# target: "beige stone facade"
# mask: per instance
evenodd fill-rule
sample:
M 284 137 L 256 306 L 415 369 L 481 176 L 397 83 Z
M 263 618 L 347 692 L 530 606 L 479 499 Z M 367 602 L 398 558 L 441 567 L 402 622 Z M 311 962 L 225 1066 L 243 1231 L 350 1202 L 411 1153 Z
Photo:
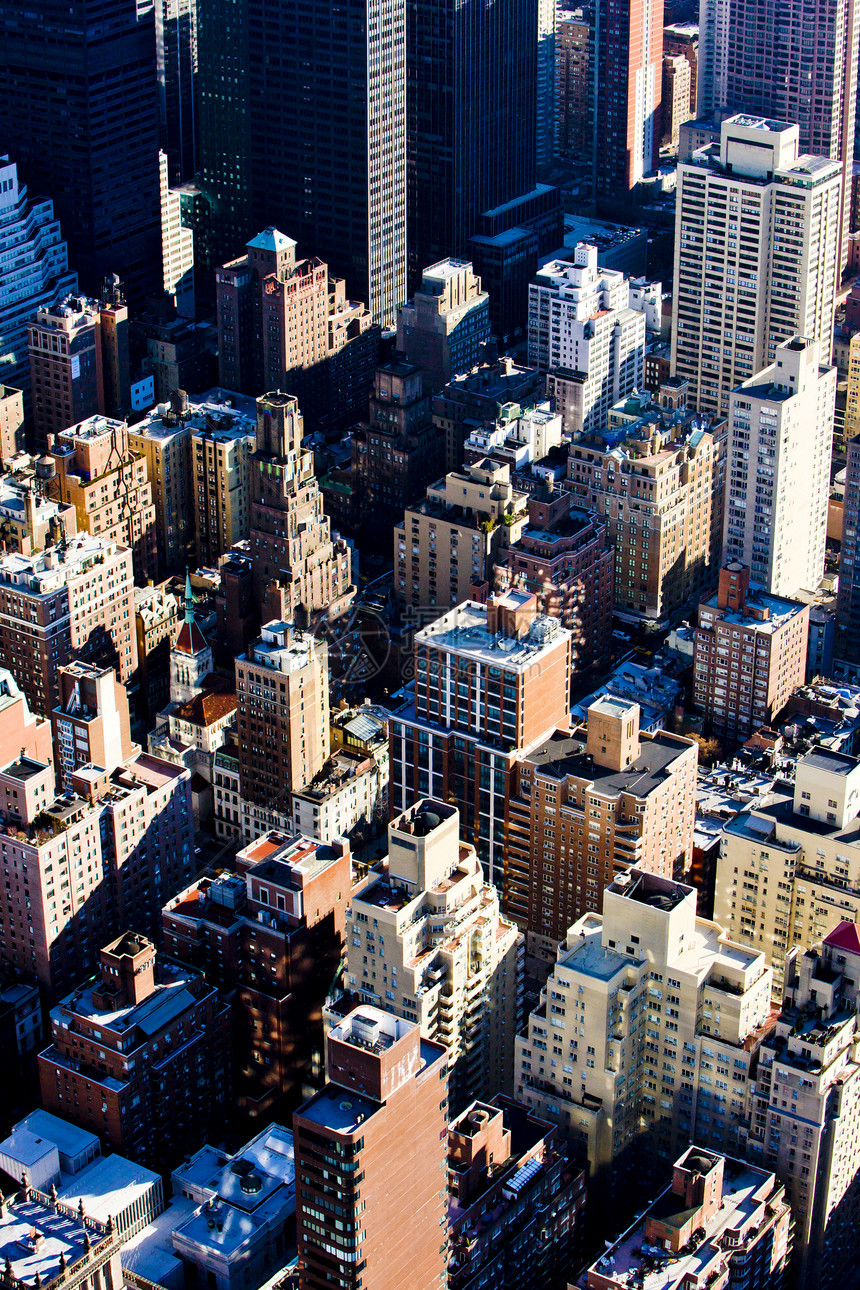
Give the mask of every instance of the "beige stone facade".
M 486 884 L 474 847 L 461 841 L 459 811 L 444 803 L 425 798 L 389 824 L 389 854 L 384 876 L 372 875 L 365 887 L 353 893 L 347 918 L 346 987 L 368 1002 L 418 1024 L 424 1037 L 444 1043 L 449 1051 L 452 1102 L 457 1111 L 493 1090 L 510 1091 L 513 1080 L 513 1045 L 520 1012 L 521 941 L 515 925 L 500 915 L 497 892 Z
M 761 952 L 738 946 L 717 924 L 697 917 L 695 889 L 635 869 L 620 875 L 604 894 L 604 915 L 587 914 L 571 927 L 526 1032 L 516 1040 L 515 1095 L 550 1121 L 587 1156 L 590 1180 L 604 1196 L 629 1186 L 630 1168 L 648 1170 L 676 1159 L 691 1140 L 713 1150 L 736 1152 L 747 1112 L 748 1082 L 754 1054 L 770 1009 L 771 973 Z
M 715 916 L 735 938 L 760 950 L 773 967 L 776 996 L 782 998 L 785 957 L 794 946 L 814 946 L 843 919 L 860 920 L 860 760 L 820 746 L 798 761 L 793 796 L 776 791 L 765 806 L 738 816 L 724 827 L 716 877 Z

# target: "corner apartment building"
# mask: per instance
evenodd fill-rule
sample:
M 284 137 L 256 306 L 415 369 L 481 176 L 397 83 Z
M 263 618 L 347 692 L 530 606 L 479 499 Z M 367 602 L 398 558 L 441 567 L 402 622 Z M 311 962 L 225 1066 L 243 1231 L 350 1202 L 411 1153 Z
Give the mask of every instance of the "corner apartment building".
M 460 373 L 469 372 L 478 363 L 485 345 L 491 338 L 489 297 L 469 261 L 448 258 L 424 269 L 419 287 L 411 300 L 401 304 L 397 312 L 397 350 L 405 356 L 408 362 L 422 369 L 424 392 L 433 395 Z
M 793 691 L 805 681 L 809 605 L 773 595 L 751 583 L 749 568 L 734 560 L 719 571 L 718 593 L 699 605 L 697 629 L 695 633 L 693 698 L 713 732 L 738 743 L 763 726 L 771 726 Z
M 55 773 L 52 761 L 19 754 L 0 771 L 0 811 L 5 827 L 3 870 L 7 883 L 0 912 L 0 958 L 37 979 L 49 996 L 69 987 L 94 967 L 97 946 L 121 924 L 132 924 L 156 935 L 163 901 L 188 882 L 195 865 L 189 772 L 145 755 L 135 756 L 111 773 L 90 764 L 72 773 L 70 789 L 55 797 Z
M 430 397 L 423 392 L 424 375 L 420 366 L 393 359 L 377 369 L 366 422 L 351 430 L 352 455 L 351 460 L 352 484 L 357 496 L 358 519 L 372 527 L 398 523 L 405 509 L 417 500 L 445 469 L 446 434 L 433 423 Z
M 118 289 L 104 302 L 70 294 L 58 305 L 39 308 L 28 327 L 28 340 L 33 424 L 38 447 L 45 448 L 48 434 L 56 434 L 99 413 L 114 416 L 128 411 L 130 399 L 130 373 L 128 343 L 128 310 Z
M 577 503 L 593 511 L 606 523 L 608 543 L 615 548 L 614 601 L 617 612 L 637 618 L 663 620 L 688 599 L 713 585 L 721 554 L 725 481 L 725 441 L 718 428 L 705 429 L 685 407 L 637 408 L 637 416 L 591 438 L 583 438 L 571 447 L 568 465 L 568 486 Z
M 740 384 L 730 395 L 725 521 L 725 559 L 749 565 L 750 577 L 772 595 L 791 596 L 803 588 L 817 588 L 824 572 L 824 566 L 837 369 L 820 362 L 818 343 L 795 336 L 776 347 L 774 363 Z
M 447 1046 L 452 1107 L 459 1112 L 476 1098 L 511 1089 L 513 1078 L 513 1042 L 520 1019 L 522 945 L 516 927 L 500 915 L 497 891 L 486 885 L 474 848 L 460 840 L 460 812 L 442 802 L 424 798 L 389 824 L 387 865 L 382 877 L 373 876 L 351 896 L 346 927 L 346 989 L 364 1001 L 419 1025 L 422 1035 Z
M 630 307 L 629 280 L 619 271 L 598 268 L 597 248 L 585 242 L 576 245 L 573 261 L 552 260 L 540 269 L 529 287 L 528 362 L 547 374 L 547 394 L 555 396 L 562 414 L 564 431 L 576 437 L 603 429 L 611 405 L 644 385 L 646 319 L 644 313 Z
M 589 706 L 585 729 L 569 734 L 559 731 L 517 762 L 507 826 L 504 899 L 506 912 L 526 931 L 529 955 L 551 965 L 570 925 L 583 915 L 601 910 L 605 888 L 630 867 L 671 879 L 682 879 L 692 864 L 696 800 L 697 748 L 691 741 L 664 731 L 651 735 L 640 733 L 638 704 L 608 695 Z
M 797 1284 L 815 1284 L 827 1290 L 843 1285 L 853 1268 L 854 1239 L 860 1217 L 860 1173 L 856 1145 L 860 1124 L 860 1062 L 858 1058 L 858 980 L 860 976 L 860 942 L 855 921 L 844 921 L 833 928 L 816 949 L 793 948 L 787 956 L 782 1010 L 770 1035 L 763 1044 L 752 1095 L 745 1155 L 775 1172 L 785 1186 L 795 1219 L 793 1274 Z
M 403 812 L 417 799 L 428 797 L 453 804 L 459 809 L 463 838 L 474 845 L 492 883 L 503 890 L 503 858 L 511 787 L 516 758 L 568 723 L 571 671 L 571 634 L 555 619 L 537 615 L 535 597 L 518 591 L 491 597 L 486 605 L 466 601 L 414 635 L 415 692 L 391 715 L 389 723 L 390 761 L 389 803 L 392 816 Z
M 511 467 L 486 457 L 460 470 L 452 471 L 428 488 L 425 499 L 405 510 L 403 521 L 394 528 L 395 593 L 400 604 L 425 614 L 428 609 L 446 610 L 471 598 L 473 588 L 491 580 L 496 553 L 520 538 L 527 522 L 526 506 L 527 495 L 511 486 Z
M 78 531 L 127 547 L 131 551 L 135 580 L 142 585 L 155 575 L 157 563 L 156 514 L 146 458 L 131 446 L 125 422 L 97 415 L 73 425 L 48 441 L 56 473 L 53 486 L 60 501 L 75 506 Z
M 314 471 L 312 452 L 303 448 L 304 423 L 296 397 L 274 389 L 257 400 L 256 447 L 251 460 L 250 550 L 253 566 L 255 600 L 265 621 L 274 618 L 291 620 L 300 605 L 309 614 L 323 612 L 330 621 L 344 614 L 353 597 L 350 548 L 335 534 L 333 538 Z
M 573 495 L 548 489 L 527 499 L 528 520 L 517 541 L 498 550 L 493 569 L 493 587 L 498 594 L 514 588 L 536 595 L 539 612 L 559 619 L 572 634 L 574 671 L 591 669 L 606 657 L 611 635 L 615 557 L 609 540 L 607 520 L 594 512 L 575 505 Z
M 157 955 L 154 944 L 142 935 L 127 931 L 99 952 L 99 971 L 51 1010 L 52 1043 L 39 1057 L 41 1102 L 45 1108 L 99 1134 L 118 1153 L 155 1168 L 170 1168 L 185 1150 L 195 1149 L 201 1138 L 221 1130 L 230 1105 L 231 1085 L 227 1007 L 199 972 Z
M 166 904 L 161 914 L 164 953 L 196 968 L 230 1001 L 233 1044 L 234 1099 L 241 1113 L 249 1118 L 272 1117 L 283 1107 L 292 1108 L 320 1084 L 323 1071 L 323 1005 L 339 975 L 343 953 L 345 917 L 352 882 L 349 846 L 340 838 L 326 844 L 270 831 L 236 854 L 237 873 L 199 879 Z
M 791 1255 L 793 1220 L 785 1189 L 771 1172 L 693 1145 L 672 1166 L 671 1183 L 616 1241 L 608 1242 L 604 1253 L 587 1269 L 586 1290 L 618 1290 L 655 1276 L 668 1288 L 699 1284 L 722 1290 L 763 1290 L 781 1284 Z
M 325 1290 L 334 1282 L 346 1287 L 373 1286 L 375 1290 L 439 1290 L 447 1285 L 446 1189 L 444 1179 L 447 1139 L 447 1057 L 445 1047 L 422 1037 L 418 1026 L 364 1004 L 329 1032 L 326 1044 L 327 1085 L 299 1109 L 293 1120 L 296 1172 L 296 1211 L 300 1290 Z
M 819 343 L 823 356 L 830 353 L 835 296 L 840 272 L 841 164 L 826 157 L 800 154 L 798 126 L 757 116 L 736 115 L 722 122 L 719 141 L 706 144 L 678 166 L 672 325 L 672 374 L 689 379 L 692 403 L 703 413 L 726 415 L 732 389 L 774 362 L 776 346 L 797 335 Z
M 823 747 L 817 747 L 798 760 L 793 794 L 775 789 L 764 806 L 740 814 L 724 826 L 715 881 L 715 916 L 737 940 L 760 949 L 773 968 L 776 998 L 782 998 L 786 957 L 792 948 L 817 945 L 842 919 L 860 919 L 860 759 Z
M 129 443 L 146 458 L 155 503 L 160 567 L 163 574 L 182 571 L 193 557 L 199 563 L 216 564 L 233 543 L 247 537 L 250 519 L 249 458 L 255 433 L 255 418 L 244 409 L 249 400 L 237 399 L 219 390 L 192 402 L 182 390 L 174 391 L 168 404 L 160 405 L 129 429 Z M 207 551 L 218 552 L 215 559 Z
M 696 917 L 696 889 L 634 868 L 618 876 L 604 892 L 603 915 L 587 914 L 571 927 L 524 1035 L 517 1038 L 515 1096 L 542 1117 L 558 1124 L 561 1137 L 578 1146 L 587 1158 L 589 1183 L 606 1200 L 629 1193 L 630 1179 L 640 1173 L 646 1186 L 693 1141 L 708 1150 L 735 1153 L 742 1142 L 748 1116 L 748 1086 L 770 1007 L 772 975 L 761 952 L 739 946 L 715 923 Z
M 132 558 L 130 549 L 88 534 L 80 534 L 65 543 L 31 555 L 9 554 L 0 557 L 0 665 L 9 668 L 35 711 L 48 714 L 58 702 L 57 669 L 76 658 L 115 667 L 119 680 L 125 684 L 137 667 Z

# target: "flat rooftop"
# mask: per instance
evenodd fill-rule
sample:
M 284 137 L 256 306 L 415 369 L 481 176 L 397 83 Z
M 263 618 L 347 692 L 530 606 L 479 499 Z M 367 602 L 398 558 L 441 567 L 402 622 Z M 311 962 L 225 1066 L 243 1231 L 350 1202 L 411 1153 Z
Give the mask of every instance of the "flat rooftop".
M 855 757 L 822 747 L 816 747 L 802 758 L 798 764 L 798 769 L 807 768 L 824 771 L 841 776 L 848 776 L 860 767 L 860 759 Z
M 639 755 L 630 765 L 620 770 L 599 766 L 583 749 L 583 739 L 577 735 L 556 732 L 539 747 L 529 754 L 527 759 L 541 775 L 561 780 L 571 777 L 587 781 L 603 796 L 616 798 L 623 793 L 642 799 L 665 782 L 671 766 L 688 746 L 678 738 L 662 731 L 650 737 L 641 739 Z M 622 704 L 621 712 L 629 711 L 630 703 L 625 700 L 613 700 Z
M 546 653 L 572 634 L 556 619 L 538 615 L 523 638 L 502 637 L 487 630 L 487 607 L 473 601 L 467 601 L 442 616 L 415 636 L 416 643 L 444 649 L 510 671 L 522 671 L 535 666 Z M 506 596 L 522 597 L 522 593 L 510 592 Z M 516 601 L 508 601 L 515 606 Z
M 57 1277 L 61 1270 L 61 1255 L 67 1267 L 78 1262 L 86 1254 L 85 1243 L 88 1231 L 77 1219 L 55 1211 L 52 1206 L 30 1199 L 11 1205 L 0 1220 L 0 1262 L 9 1262 L 15 1280 L 33 1286 L 38 1275 L 43 1285 Z M 90 1237 L 94 1245 L 104 1238 L 91 1233 Z

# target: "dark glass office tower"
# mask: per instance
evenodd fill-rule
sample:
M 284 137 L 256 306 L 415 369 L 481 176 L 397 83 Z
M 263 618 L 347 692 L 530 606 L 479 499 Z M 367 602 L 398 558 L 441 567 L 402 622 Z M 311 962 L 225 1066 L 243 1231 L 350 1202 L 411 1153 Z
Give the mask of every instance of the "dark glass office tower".
M 155 9 L 160 143 L 168 158 L 168 175 L 171 186 L 194 179 L 196 171 L 197 0 L 155 0 Z
M 408 0 L 408 167 L 410 278 L 420 276 L 420 270 L 446 256 L 466 256 L 469 236 L 478 231 L 478 216 L 530 192 L 535 186 L 536 143 L 537 0 Z
M 250 106 L 248 92 L 249 51 L 248 32 L 248 0 L 197 0 L 198 180 L 202 196 L 201 222 L 195 244 L 196 259 L 208 271 L 209 286 L 214 293 L 214 268 L 243 253 L 248 239 L 259 231 L 254 222 L 251 207 L 250 168 Z M 260 228 L 276 221 L 268 220 Z
M 273 224 L 298 241 L 301 255 L 316 256 L 328 263 L 333 273 L 346 279 L 348 295 L 367 304 L 376 322 L 393 326 L 397 307 L 406 296 L 406 0 L 248 0 L 250 148 L 251 191 L 256 229 Z
M 154 12 L 149 0 L 43 0 L 25 7 L 17 0 L 0 0 L 0 137 L 6 140 L 32 193 L 51 196 L 69 248 L 69 257 L 87 294 L 97 295 L 106 274 L 118 273 L 130 302 L 162 287 L 158 152 L 158 116 Z

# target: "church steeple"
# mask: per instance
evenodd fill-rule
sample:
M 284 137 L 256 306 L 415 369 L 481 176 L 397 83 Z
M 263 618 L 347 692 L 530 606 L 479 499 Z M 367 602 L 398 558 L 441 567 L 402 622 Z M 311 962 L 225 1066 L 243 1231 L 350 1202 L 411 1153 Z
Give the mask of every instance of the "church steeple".
M 192 589 L 189 572 L 187 570 L 184 603 L 184 621 L 170 655 L 170 692 L 171 702 L 183 703 L 200 692 L 204 678 L 214 670 L 213 652 L 195 619 L 195 599 Z

